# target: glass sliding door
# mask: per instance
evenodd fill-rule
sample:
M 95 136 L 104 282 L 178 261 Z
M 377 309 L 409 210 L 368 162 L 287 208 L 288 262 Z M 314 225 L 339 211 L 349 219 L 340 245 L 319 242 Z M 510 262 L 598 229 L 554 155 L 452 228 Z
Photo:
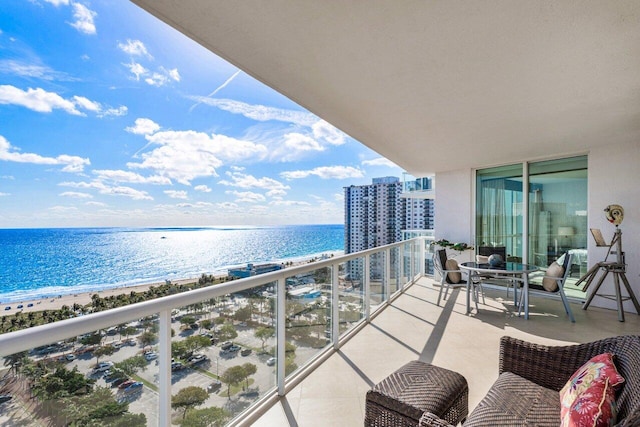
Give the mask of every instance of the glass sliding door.
M 544 268 L 570 250 L 573 256 L 571 276 L 579 277 L 586 271 L 587 223 L 587 156 L 530 163 L 529 170 L 529 262 Z
M 523 212 L 522 208 L 523 196 L 523 164 L 519 164 L 479 170 L 476 175 L 476 238 L 475 244 L 479 254 L 504 253 L 508 260 L 518 261 L 522 260 L 523 226 Z

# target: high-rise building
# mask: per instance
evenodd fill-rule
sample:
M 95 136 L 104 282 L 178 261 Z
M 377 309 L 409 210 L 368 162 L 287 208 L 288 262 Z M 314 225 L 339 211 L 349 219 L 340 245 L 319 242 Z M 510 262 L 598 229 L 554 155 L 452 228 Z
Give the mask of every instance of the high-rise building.
M 403 183 L 396 177 L 373 178 L 371 185 L 351 186 L 344 188 L 345 218 L 345 254 L 364 250 L 396 242 L 401 240 L 403 230 L 416 230 L 433 229 L 434 209 L 433 199 L 403 197 Z

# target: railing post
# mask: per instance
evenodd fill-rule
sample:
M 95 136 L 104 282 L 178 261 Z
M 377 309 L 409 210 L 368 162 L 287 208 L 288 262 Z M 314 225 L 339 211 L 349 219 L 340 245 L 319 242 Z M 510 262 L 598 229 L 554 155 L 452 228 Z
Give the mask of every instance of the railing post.
M 277 367 L 276 371 L 277 375 L 277 387 L 279 396 L 285 396 L 285 355 L 286 349 L 285 345 L 286 341 L 286 281 L 284 275 L 277 280 L 277 307 L 276 314 L 277 318 L 276 325 L 276 357 Z
M 332 306 L 331 315 L 332 337 L 332 341 L 334 349 L 338 349 L 339 335 L 339 271 L 338 264 L 333 262 L 332 267 L 332 299 L 331 308 Z
M 158 359 L 159 363 L 159 395 L 158 420 L 159 426 L 167 426 L 171 425 L 171 371 L 170 367 L 171 363 L 171 310 L 164 310 L 159 313 L 159 355 Z
M 383 291 L 386 295 L 390 295 L 390 291 L 391 269 L 391 249 L 387 248 L 384 253 L 385 254 L 384 259 L 385 264 L 384 269 Z
M 425 276 L 426 272 L 425 264 L 426 262 L 425 254 L 426 254 L 425 246 L 426 244 L 426 239 L 422 238 L 418 240 L 419 248 L 419 260 L 420 266 L 419 271 L 420 277 Z
M 364 304 L 365 318 L 367 322 L 370 320 L 370 308 L 371 310 L 370 303 L 371 299 L 370 278 L 370 255 L 366 255 L 364 261 L 364 275 L 363 279 L 364 295 Z

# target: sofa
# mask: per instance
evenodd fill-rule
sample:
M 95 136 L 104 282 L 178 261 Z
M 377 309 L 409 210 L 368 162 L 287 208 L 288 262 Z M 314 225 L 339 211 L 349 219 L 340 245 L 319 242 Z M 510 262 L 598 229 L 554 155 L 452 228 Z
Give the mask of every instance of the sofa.
M 499 377 L 483 399 L 462 424 L 466 427 L 489 426 L 560 426 L 560 399 L 559 392 L 575 372 L 586 362 L 596 355 L 608 352 L 614 354 L 614 364 L 625 380 L 616 394 L 617 417 L 615 425 L 623 427 L 640 426 L 640 336 L 618 336 L 583 344 L 564 346 L 547 346 L 530 343 L 509 337 L 502 337 L 500 342 Z M 427 411 L 420 420 L 419 426 L 448 426 L 450 425 Z

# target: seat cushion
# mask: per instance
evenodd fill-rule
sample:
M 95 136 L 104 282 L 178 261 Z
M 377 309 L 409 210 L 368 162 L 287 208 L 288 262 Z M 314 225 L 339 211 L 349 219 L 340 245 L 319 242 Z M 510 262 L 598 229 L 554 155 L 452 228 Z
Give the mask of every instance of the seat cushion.
M 456 284 L 460 283 L 462 279 L 462 275 L 459 271 L 453 272 L 451 270 L 459 270 L 458 262 L 454 259 L 447 259 L 445 266 L 445 270 L 447 270 L 447 280 L 449 283 Z
M 558 286 L 557 279 L 561 278 L 564 274 L 564 269 L 561 265 L 554 261 L 548 268 L 542 281 L 542 285 L 545 290 L 550 292 L 554 292 L 558 290 Z
M 465 427 L 494 426 L 503 426 L 507 427 L 525 426 L 558 427 L 560 423 L 560 399 L 557 391 L 547 389 L 508 371 L 499 376 L 485 397 L 471 413 L 464 424 Z

